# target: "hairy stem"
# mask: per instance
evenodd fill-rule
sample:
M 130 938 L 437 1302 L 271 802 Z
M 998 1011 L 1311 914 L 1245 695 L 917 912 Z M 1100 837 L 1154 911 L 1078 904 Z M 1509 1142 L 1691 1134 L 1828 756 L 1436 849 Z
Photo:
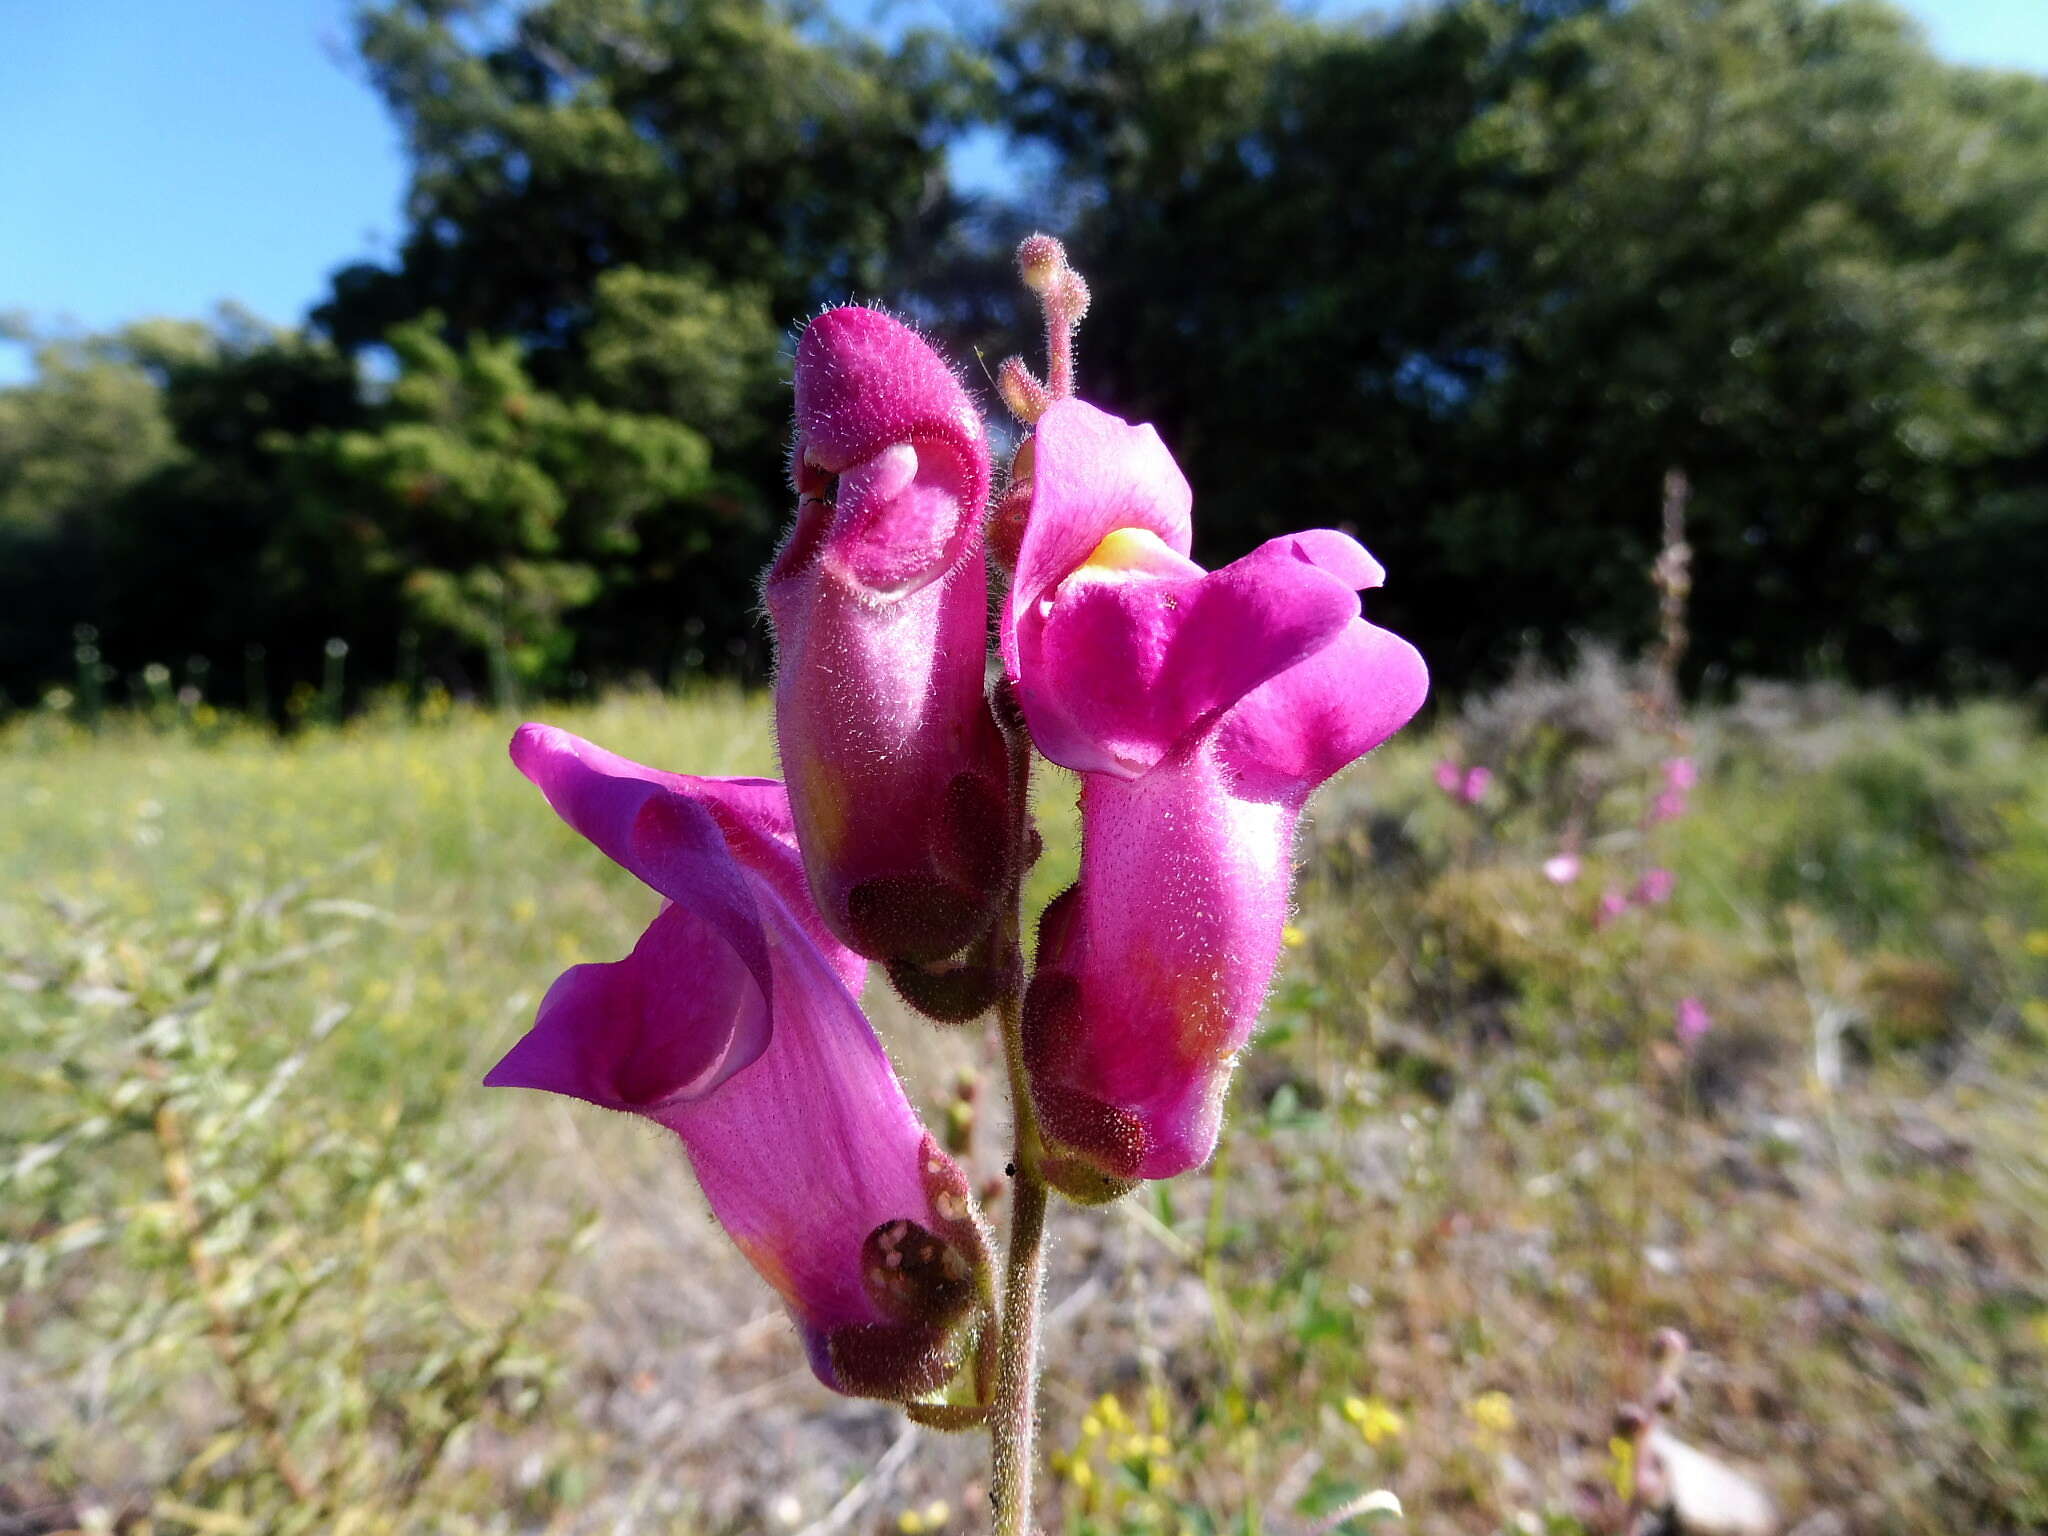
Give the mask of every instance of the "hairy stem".
M 1022 1063 L 1021 999 L 1014 993 L 1004 1001 L 1001 1020 L 1016 1127 L 1010 1237 L 1006 1256 L 994 1399 L 989 1412 L 993 1475 L 992 1494 L 995 1536 L 1030 1536 L 1037 1408 L 1037 1334 L 1043 1278 L 1043 1240 L 1048 1191 L 1040 1172 L 1038 1137 Z
M 990 701 L 1009 746 L 1011 835 L 1020 855 L 1010 881 L 1002 922 L 1008 985 L 997 1008 L 1015 1131 L 1011 1164 L 1011 1222 L 996 1335 L 992 1392 L 984 1396 L 992 1457 L 993 1536 L 1031 1536 L 1038 1376 L 1037 1341 L 1048 1189 L 1041 1171 L 1042 1146 L 1026 1073 L 1022 1035 L 1025 989 L 1021 887 L 1038 845 L 1029 817 L 1031 750 L 1015 692 L 999 680 Z

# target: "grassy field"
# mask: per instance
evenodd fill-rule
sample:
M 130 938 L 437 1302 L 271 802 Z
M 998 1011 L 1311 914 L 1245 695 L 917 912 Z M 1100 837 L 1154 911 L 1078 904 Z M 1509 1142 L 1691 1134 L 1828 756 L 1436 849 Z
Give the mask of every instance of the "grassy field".
M 2048 740 L 2015 708 L 1904 712 L 1826 690 L 1758 690 L 1669 736 L 1643 729 L 1620 671 L 1594 661 L 1569 679 L 1527 680 L 1372 758 L 1324 795 L 1303 846 L 1303 901 L 1265 1033 L 1244 1062 L 1222 1151 L 1211 1169 L 1098 1212 L 1056 1212 L 1046 1380 L 1049 1532 L 1294 1532 L 1359 1490 L 1395 1489 L 1416 1532 L 1607 1531 L 1618 1521 L 1613 1410 L 1645 1387 L 1644 1341 L 1674 1325 L 1696 1344 L 1677 1433 L 1750 1471 L 1805 1533 L 2048 1530 Z M 0 1531 L 977 1531 L 982 1450 L 816 1388 L 778 1310 L 713 1228 L 678 1157 L 646 1127 L 556 1100 L 477 1087 L 563 965 L 624 953 L 653 900 L 555 821 L 502 754 L 511 720 L 443 708 L 279 740 L 222 722 L 115 720 L 95 735 L 42 715 L 7 728 L 0 787 Z M 715 774 L 771 769 L 763 701 L 710 691 L 551 711 L 546 716 L 641 760 Z M 976 1085 L 990 1041 L 914 1022 L 876 986 L 871 1007 L 914 1091 L 993 1180 L 1005 1138 Z M 1683 818 L 1647 825 L 1657 763 L 1683 744 L 1705 773 Z M 1073 867 L 1068 788 L 1043 785 L 1049 852 L 1033 883 L 1043 900 Z M 1598 924 L 1596 901 L 1659 867 L 1676 872 L 1673 898 Z M 1493 792 L 1467 810 L 1431 783 L 1445 754 L 1496 768 Z M 1567 843 L 1586 865 L 1568 886 L 1540 870 Z M 1695 1042 L 1672 1026 L 1687 996 L 1713 1017 Z

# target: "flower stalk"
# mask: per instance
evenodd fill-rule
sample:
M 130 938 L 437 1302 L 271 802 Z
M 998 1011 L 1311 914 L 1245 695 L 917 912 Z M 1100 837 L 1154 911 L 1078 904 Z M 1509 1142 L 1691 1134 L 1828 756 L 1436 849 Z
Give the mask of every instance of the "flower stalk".
M 677 1138 L 719 1223 L 785 1305 L 822 1387 L 898 1403 L 917 1425 L 990 1436 L 995 1536 L 1032 1536 L 1042 1298 L 1051 1196 L 1095 1206 L 1210 1160 L 1236 1058 L 1254 1028 L 1283 945 L 1296 823 L 1315 787 L 1406 723 L 1428 686 L 1412 646 L 1366 621 L 1360 599 L 1385 573 L 1350 536 L 1326 528 L 1287 535 L 1214 572 L 1192 560 L 1191 489 L 1159 435 L 1076 398 L 1074 341 L 1091 296 L 1057 240 L 1034 234 L 1018 248 L 1019 271 L 1046 319 L 1045 382 L 1019 357 L 1002 364 L 997 392 L 1029 431 L 992 506 L 988 432 L 964 384 L 923 336 L 880 309 L 842 306 L 812 320 L 795 349 L 794 522 L 763 584 L 777 643 L 776 734 L 785 780 L 702 778 L 644 767 L 548 726 L 522 727 L 512 758 L 567 823 L 664 901 L 629 955 L 565 972 L 488 1083 L 548 1090 L 653 1121 Z M 924 1126 L 859 1000 L 872 960 L 913 1010 L 944 1027 L 996 1016 L 1012 1107 L 1008 1247 L 997 1257 L 969 1172 L 971 1112 L 941 1140 Z M 1024 964 L 1022 884 L 1041 847 L 1029 814 L 1033 752 L 1079 775 L 1082 846 L 1078 879 L 1039 916 L 1033 975 Z M 1012 574 L 994 638 L 1001 675 L 988 687 L 991 563 Z
M 1041 1171 L 1041 1149 L 1023 1065 L 1021 996 L 1014 992 L 1003 1001 L 1001 1025 L 1015 1116 L 1010 1230 L 1006 1253 L 994 1396 L 988 1419 L 991 1442 L 993 1523 L 996 1536 L 1029 1536 L 1035 1452 L 1038 1333 L 1044 1264 L 1044 1232 L 1049 1190 Z

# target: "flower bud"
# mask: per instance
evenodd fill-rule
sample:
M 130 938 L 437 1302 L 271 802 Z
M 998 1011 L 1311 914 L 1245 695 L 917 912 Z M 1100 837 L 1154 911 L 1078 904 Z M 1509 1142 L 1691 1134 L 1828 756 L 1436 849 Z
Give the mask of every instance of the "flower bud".
M 1021 278 L 1025 286 L 1034 292 L 1045 294 L 1068 269 L 1066 252 L 1061 242 L 1054 237 L 1041 233 L 1035 233 L 1021 241 L 1015 254 Z
M 1033 425 L 1053 401 L 1049 390 L 1035 376 L 1021 357 L 1011 356 L 999 366 L 996 382 L 999 394 L 1014 417 L 1024 425 Z
M 987 929 L 1014 857 L 1005 746 L 985 700 L 987 583 L 983 528 L 990 474 L 984 426 L 964 390 L 934 351 L 907 326 L 876 310 L 848 306 L 826 312 L 808 326 L 797 348 L 795 477 L 802 502 L 794 528 L 768 575 L 765 594 L 777 641 L 776 724 L 797 833 L 815 902 L 833 932 L 859 953 L 878 960 L 926 965 L 952 958 Z

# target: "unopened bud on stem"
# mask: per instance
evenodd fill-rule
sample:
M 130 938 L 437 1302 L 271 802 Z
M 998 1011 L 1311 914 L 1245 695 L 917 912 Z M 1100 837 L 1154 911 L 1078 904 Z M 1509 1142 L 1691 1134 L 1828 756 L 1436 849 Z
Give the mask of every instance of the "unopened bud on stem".
M 1046 293 L 1062 273 L 1068 270 L 1066 254 L 1062 243 L 1054 237 L 1041 233 L 1034 233 L 1023 240 L 1017 248 L 1016 257 L 1021 278 L 1026 286 L 1039 293 Z
M 1017 260 L 1023 283 L 1039 296 L 1046 323 L 1048 375 L 1045 388 L 1053 401 L 1071 397 L 1074 390 L 1074 332 L 1090 305 L 1090 291 L 1084 279 L 1069 265 L 1063 245 L 1052 237 L 1038 232 L 1026 238 L 1017 248 Z M 1025 422 L 1033 424 L 1046 407 L 1039 406 L 1029 415 L 1019 410 L 1006 389 L 1005 400 Z
M 1053 395 L 1036 377 L 1021 357 L 1011 356 L 1000 365 L 997 375 L 997 388 L 1006 406 L 1021 424 L 1032 427 L 1053 402 Z

